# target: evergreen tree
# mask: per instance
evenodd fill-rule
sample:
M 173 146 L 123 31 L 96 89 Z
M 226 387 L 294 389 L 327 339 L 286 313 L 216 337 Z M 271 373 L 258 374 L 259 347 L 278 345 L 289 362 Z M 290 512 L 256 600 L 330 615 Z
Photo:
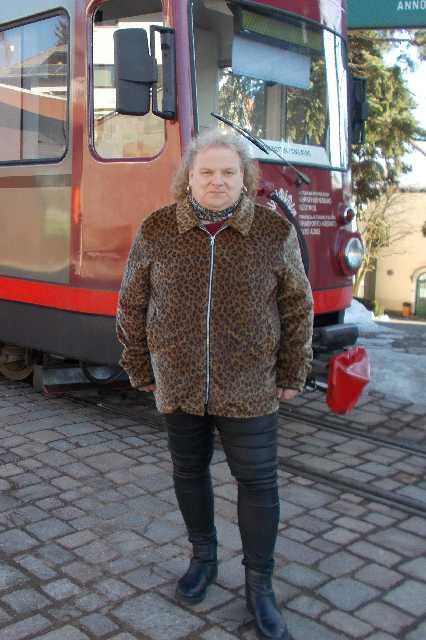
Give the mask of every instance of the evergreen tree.
M 385 64 L 384 55 L 391 45 L 385 32 L 369 31 L 354 31 L 349 34 L 349 63 L 353 75 L 368 78 L 369 117 L 367 123 L 365 144 L 353 148 L 352 171 L 354 200 L 359 213 L 370 202 L 379 199 L 391 187 L 397 184 L 401 175 L 408 172 L 411 167 L 403 160 L 403 156 L 410 151 L 410 141 L 418 135 L 424 133 L 418 123 L 414 114 L 416 103 L 408 88 L 400 67 L 396 65 L 390 67 Z

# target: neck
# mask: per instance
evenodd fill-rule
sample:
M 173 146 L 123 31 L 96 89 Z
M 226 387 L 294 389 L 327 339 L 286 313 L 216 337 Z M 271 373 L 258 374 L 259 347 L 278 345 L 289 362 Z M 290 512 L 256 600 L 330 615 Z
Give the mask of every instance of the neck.
M 218 222 L 223 221 L 227 219 L 232 216 L 240 204 L 243 196 L 241 195 L 238 200 L 228 207 L 220 210 L 212 210 L 208 208 L 203 206 L 197 201 L 193 198 L 192 194 L 189 194 L 188 199 L 193 208 L 195 214 L 200 221 L 213 222 Z

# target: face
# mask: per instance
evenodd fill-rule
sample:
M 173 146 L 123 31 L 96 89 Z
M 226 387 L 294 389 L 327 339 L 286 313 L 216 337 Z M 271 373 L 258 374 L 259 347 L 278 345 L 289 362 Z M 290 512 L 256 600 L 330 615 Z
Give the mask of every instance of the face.
M 239 199 L 243 185 L 243 173 L 238 153 L 233 148 L 222 146 L 214 146 L 201 151 L 195 156 L 193 165 L 189 172 L 189 183 L 194 199 L 203 207 L 216 211 L 224 209 L 232 205 Z

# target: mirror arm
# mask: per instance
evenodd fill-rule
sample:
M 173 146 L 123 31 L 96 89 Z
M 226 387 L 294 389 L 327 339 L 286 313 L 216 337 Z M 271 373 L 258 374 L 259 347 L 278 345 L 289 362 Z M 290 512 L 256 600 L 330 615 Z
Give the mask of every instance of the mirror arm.
M 150 30 L 150 46 L 151 54 L 154 60 L 156 59 L 155 50 L 155 33 L 159 32 L 161 40 L 161 45 L 163 69 L 162 78 L 163 99 L 162 110 L 158 106 L 158 77 L 154 82 L 152 86 L 152 112 L 158 117 L 171 120 L 176 118 L 176 63 L 175 40 L 175 32 L 172 28 L 155 25 L 151 25 Z

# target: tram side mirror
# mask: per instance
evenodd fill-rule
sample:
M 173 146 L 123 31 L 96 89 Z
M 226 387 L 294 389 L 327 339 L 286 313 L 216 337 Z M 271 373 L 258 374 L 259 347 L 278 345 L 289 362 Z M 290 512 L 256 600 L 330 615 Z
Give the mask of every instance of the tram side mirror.
M 150 111 L 152 102 L 152 112 L 161 118 L 172 119 L 176 117 L 176 88 L 175 49 L 175 33 L 173 29 L 152 25 L 150 31 L 150 51 L 146 31 L 141 28 L 118 29 L 114 34 L 115 79 L 116 93 L 116 111 L 121 114 L 134 115 L 145 115 Z M 161 51 L 160 65 L 156 59 L 155 44 L 155 35 L 157 31 L 160 35 Z M 162 107 L 158 108 L 158 94 L 162 94 Z M 158 73 L 159 66 L 162 72 Z
M 350 103 L 351 125 L 351 144 L 363 144 L 365 141 L 365 124 L 368 117 L 369 110 L 367 96 L 367 78 L 353 77 L 352 75 L 350 85 Z
M 118 29 L 114 34 L 114 47 L 116 99 L 116 111 L 121 114 L 134 115 L 145 115 L 150 111 L 151 97 L 151 88 L 157 80 L 157 67 L 155 58 L 149 54 L 147 34 L 144 29 L 136 28 Z

